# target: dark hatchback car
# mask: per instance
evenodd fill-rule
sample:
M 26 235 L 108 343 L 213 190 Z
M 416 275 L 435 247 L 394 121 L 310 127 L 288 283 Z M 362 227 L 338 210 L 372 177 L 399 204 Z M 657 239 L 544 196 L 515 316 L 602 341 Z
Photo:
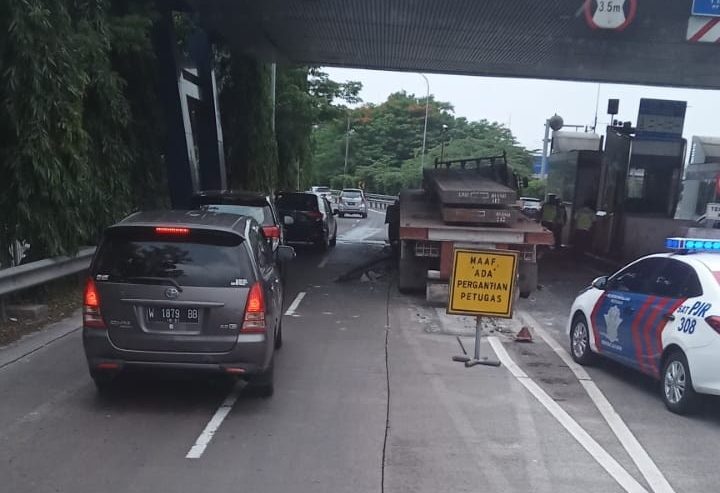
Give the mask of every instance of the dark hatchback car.
M 222 373 L 244 378 L 257 394 L 268 396 L 273 393 L 273 354 L 282 345 L 282 318 L 283 290 L 271 249 L 263 237 L 261 227 L 254 219 L 244 216 L 198 211 L 161 211 L 137 213 L 107 229 L 92 262 L 84 296 L 83 342 L 91 376 L 100 390 L 107 388 L 118 373 L 127 369 L 182 369 Z M 281 246 L 278 253 L 286 261 L 295 255 L 291 247 Z
M 218 191 L 204 191 L 193 194 L 192 203 L 193 208 L 205 207 L 212 211 L 250 216 L 260 224 L 267 239 L 272 243 L 274 252 L 280 244 L 284 244 L 284 238 L 281 220 L 270 197 L 262 193 L 245 191 L 220 190 Z
M 335 219 L 337 211 L 333 211 L 328 201 L 318 194 L 307 192 L 285 192 L 277 194 L 276 203 L 278 211 L 284 222 L 286 241 L 290 243 L 311 243 L 323 250 L 335 245 L 337 240 L 337 223 Z

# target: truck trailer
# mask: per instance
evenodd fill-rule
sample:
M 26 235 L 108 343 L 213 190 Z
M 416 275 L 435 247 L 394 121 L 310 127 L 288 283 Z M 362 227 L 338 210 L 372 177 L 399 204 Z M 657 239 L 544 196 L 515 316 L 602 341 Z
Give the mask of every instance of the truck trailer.
M 425 291 L 429 301 L 440 301 L 444 294 L 451 276 L 454 248 L 496 249 L 517 250 L 520 256 L 518 287 L 520 296 L 527 297 L 537 287 L 537 245 L 553 245 L 553 234 L 533 220 L 520 213 L 518 205 L 518 192 L 521 182 L 508 166 L 505 152 L 501 155 L 436 162 L 434 167 L 424 169 L 422 189 L 402 191 L 399 197 L 399 289 L 403 292 Z

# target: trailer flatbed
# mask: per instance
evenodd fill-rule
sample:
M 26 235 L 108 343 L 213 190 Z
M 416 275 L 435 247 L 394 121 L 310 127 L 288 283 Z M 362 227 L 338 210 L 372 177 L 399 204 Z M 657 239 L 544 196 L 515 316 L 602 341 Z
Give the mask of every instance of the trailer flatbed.
M 472 225 L 450 224 L 444 222 L 439 206 L 427 201 L 425 193 L 421 190 L 407 190 L 400 193 L 400 203 L 403 205 L 400 210 L 400 240 L 406 239 L 438 241 L 465 241 L 486 243 L 553 245 L 553 234 L 536 222 L 522 216 L 516 221 L 507 225 L 484 226 Z
M 461 205 L 468 204 L 477 205 L 511 205 L 517 201 L 517 192 L 511 188 L 495 181 L 498 177 L 489 177 L 485 174 L 494 172 L 492 168 L 480 169 L 466 169 L 439 168 L 424 170 L 424 182 L 444 205 L 456 204 Z

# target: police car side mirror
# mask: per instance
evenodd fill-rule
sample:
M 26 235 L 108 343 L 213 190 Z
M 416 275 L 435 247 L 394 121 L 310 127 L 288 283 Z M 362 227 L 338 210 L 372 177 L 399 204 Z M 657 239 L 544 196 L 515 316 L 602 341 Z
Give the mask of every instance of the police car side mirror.
M 605 290 L 607 286 L 608 278 L 608 276 L 602 276 L 597 278 L 592 281 L 592 287 L 599 290 Z

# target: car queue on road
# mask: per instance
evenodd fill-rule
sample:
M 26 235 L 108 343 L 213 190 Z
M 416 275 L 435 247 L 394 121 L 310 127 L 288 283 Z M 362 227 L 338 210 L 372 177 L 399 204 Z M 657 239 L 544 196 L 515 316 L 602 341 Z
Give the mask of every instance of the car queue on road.
M 323 251 L 336 245 L 338 228 L 335 217 L 340 212 L 331 205 L 322 189 L 311 192 L 281 192 L 273 198 L 263 193 L 236 191 L 204 191 L 193 195 L 192 210 L 153 211 L 134 213 L 106 230 L 92 262 L 83 297 L 83 344 L 90 374 L 100 392 L 107 392 L 121 373 L 129 371 L 176 370 L 222 374 L 247 381 L 251 392 L 268 398 L 274 391 L 273 370 L 274 352 L 282 346 L 282 313 L 284 301 L 284 264 L 296 255 L 290 244 L 309 244 Z

